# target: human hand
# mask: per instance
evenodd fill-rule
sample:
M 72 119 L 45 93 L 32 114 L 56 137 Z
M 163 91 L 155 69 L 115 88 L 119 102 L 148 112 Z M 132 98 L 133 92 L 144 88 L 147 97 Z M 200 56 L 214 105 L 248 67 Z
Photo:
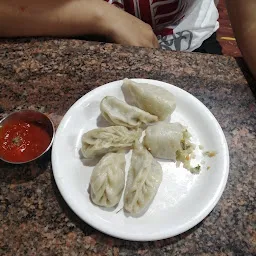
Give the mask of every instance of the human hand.
M 112 13 L 108 13 L 106 19 L 107 21 L 106 26 L 108 27 L 107 31 L 108 31 L 106 36 L 111 40 L 116 43 L 124 45 L 139 46 L 145 47 L 158 48 L 159 46 L 157 38 L 154 33 L 150 25 L 127 13 L 113 6 Z

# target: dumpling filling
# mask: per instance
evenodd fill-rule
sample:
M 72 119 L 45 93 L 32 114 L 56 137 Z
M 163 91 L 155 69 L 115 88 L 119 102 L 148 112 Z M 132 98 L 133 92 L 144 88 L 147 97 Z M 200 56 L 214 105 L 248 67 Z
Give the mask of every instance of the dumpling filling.
M 191 164 L 191 159 L 192 159 L 194 155 L 195 145 L 190 141 L 191 137 L 191 134 L 185 129 L 182 133 L 182 138 L 180 142 L 181 148 L 182 149 L 177 150 L 176 153 L 176 160 L 183 163 L 184 168 L 185 168 L 191 171 L 192 172 L 196 172 L 198 168 L 199 167 L 192 167 Z M 199 170 L 200 172 L 200 167 Z

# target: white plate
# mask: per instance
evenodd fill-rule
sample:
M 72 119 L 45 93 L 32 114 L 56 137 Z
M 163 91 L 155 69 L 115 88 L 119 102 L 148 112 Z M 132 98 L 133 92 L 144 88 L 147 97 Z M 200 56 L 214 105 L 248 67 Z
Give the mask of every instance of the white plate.
M 229 156 L 227 143 L 222 130 L 216 119 L 206 107 L 192 95 L 181 89 L 163 82 L 144 79 L 133 79 L 138 82 L 147 82 L 164 88 L 176 95 L 177 106 L 172 116 L 172 121 L 178 121 L 187 126 L 193 137 L 193 141 L 204 146 L 204 150 L 217 150 L 217 155 L 212 158 L 205 157 L 197 146 L 195 164 L 205 161 L 200 175 L 194 175 L 182 168 L 177 168 L 175 163 L 159 160 L 163 169 L 163 181 L 160 186 L 157 194 L 147 212 L 139 218 L 127 217 L 122 210 L 116 213 L 123 205 L 123 199 L 114 210 L 105 210 L 92 204 L 87 190 L 94 165 L 93 161 L 81 161 L 79 151 L 81 145 L 81 137 L 83 133 L 104 124 L 99 117 L 100 113 L 99 104 L 104 96 L 111 95 L 123 100 L 124 96 L 121 89 L 122 81 L 116 81 L 99 87 L 88 93 L 80 99 L 71 107 L 62 120 L 58 128 L 53 145 L 52 154 L 52 163 L 54 176 L 58 187 L 62 195 L 68 204 L 79 217 L 95 228 L 112 236 L 128 240 L 143 241 L 158 240 L 177 235 L 193 227 L 207 216 L 217 203 L 226 185 L 229 169 Z M 126 173 L 131 163 L 127 160 Z M 131 152 L 126 156 L 129 161 Z

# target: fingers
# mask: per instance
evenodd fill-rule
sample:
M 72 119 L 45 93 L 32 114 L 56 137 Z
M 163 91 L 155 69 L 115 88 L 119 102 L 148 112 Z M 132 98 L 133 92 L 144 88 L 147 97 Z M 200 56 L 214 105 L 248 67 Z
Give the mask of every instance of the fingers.
M 153 44 L 154 48 L 159 48 L 159 43 L 157 38 L 154 34 L 153 40 Z
M 157 37 L 153 34 L 151 41 L 147 41 L 147 45 L 144 46 L 146 47 L 155 48 L 159 48 L 159 43 Z
M 159 48 L 159 45 L 158 40 L 152 28 L 149 24 L 143 22 L 143 24 L 142 31 L 145 33 L 142 33 L 142 37 L 143 35 L 144 37 L 147 42 L 145 46 L 146 47 L 155 48 Z
M 114 25 L 112 27 L 112 32 L 110 38 L 111 38 L 113 42 L 118 43 L 124 45 L 139 46 L 143 47 L 158 48 L 159 44 L 157 39 L 151 26 L 148 24 L 131 15 L 124 12 L 122 12 L 123 17 L 116 22 L 110 24 Z

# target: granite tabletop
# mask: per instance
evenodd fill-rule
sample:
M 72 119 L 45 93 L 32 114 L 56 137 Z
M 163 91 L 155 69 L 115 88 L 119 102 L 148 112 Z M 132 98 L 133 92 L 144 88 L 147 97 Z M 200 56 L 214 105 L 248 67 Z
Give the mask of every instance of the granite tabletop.
M 65 113 L 74 102 L 89 91 L 105 83 L 126 77 L 135 78 L 151 78 L 171 83 L 191 93 L 203 102 L 215 116 L 223 129 L 229 146 L 230 156 L 230 174 L 226 188 L 218 204 L 202 222 L 190 230 L 178 236 L 156 242 L 131 242 L 113 238 L 94 229 L 77 217 L 67 205 L 57 189 L 53 176 L 49 152 L 44 158 L 26 165 L 15 166 L 0 162 L 0 255 L 153 255 L 256 255 L 256 195 L 256 117 L 255 82 L 250 79 L 239 60 L 229 57 L 192 53 L 171 52 L 153 49 L 126 47 L 110 44 L 90 42 L 79 40 L 60 40 L 30 39 L 32 40 L 0 41 L 0 118 L 15 110 L 24 109 L 37 109 L 49 115 L 57 126 Z

